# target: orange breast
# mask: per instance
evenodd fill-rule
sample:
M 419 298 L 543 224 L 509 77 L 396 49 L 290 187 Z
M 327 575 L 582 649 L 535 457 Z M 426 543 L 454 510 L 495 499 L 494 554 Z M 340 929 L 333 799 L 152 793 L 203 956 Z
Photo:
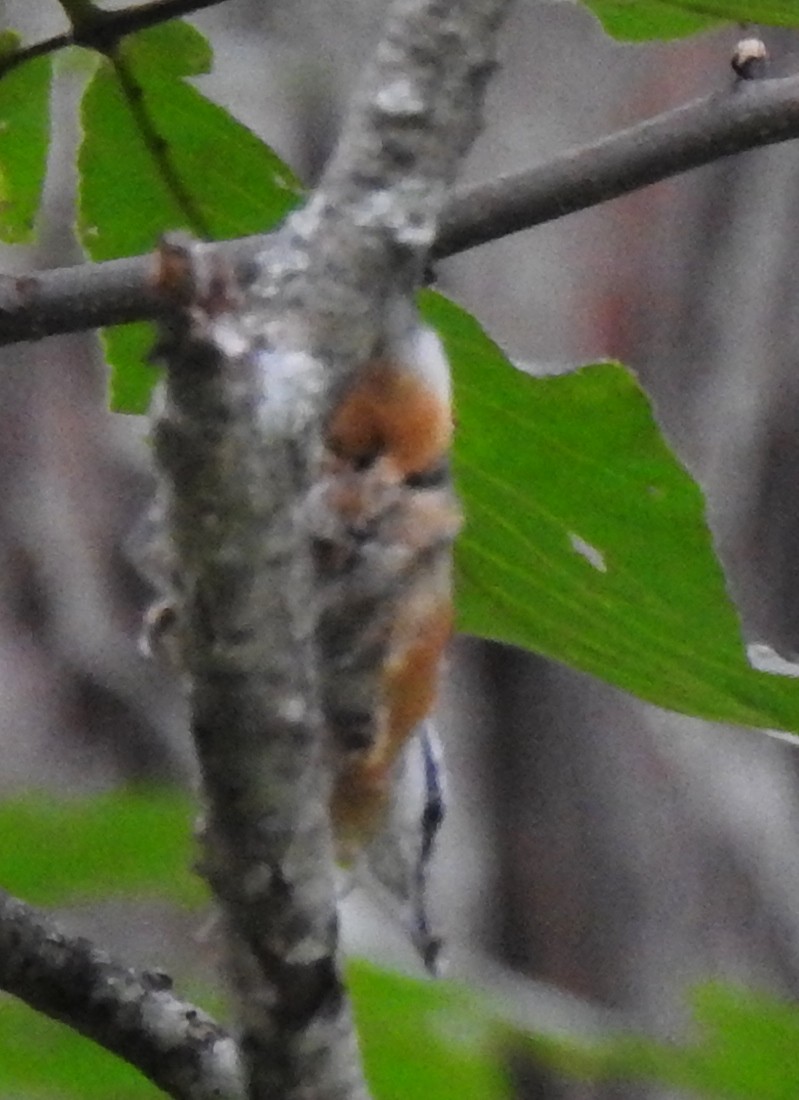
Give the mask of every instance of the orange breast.
M 450 408 L 412 372 L 384 360 L 370 364 L 338 406 L 328 425 L 328 444 L 335 453 L 356 462 L 386 456 L 394 463 L 400 476 L 422 472 L 440 461 L 448 449 L 453 434 Z
M 382 694 L 377 737 L 371 747 L 340 759 L 331 802 L 331 813 L 340 859 L 349 862 L 379 828 L 389 792 L 392 766 L 409 737 L 434 706 L 443 654 L 452 630 L 449 548 L 459 524 L 458 508 L 446 487 L 434 492 L 405 483 L 407 478 L 437 469 L 445 458 L 453 435 L 450 406 L 413 372 L 384 359 L 369 364 L 337 406 L 327 426 L 327 447 L 335 458 L 328 463 L 327 475 L 334 480 L 328 499 L 348 530 L 356 530 L 358 508 L 380 514 L 371 499 L 382 500 L 388 485 L 396 496 L 388 515 L 393 538 L 419 556 L 418 569 L 412 570 L 396 602 L 396 613 L 390 629 L 382 678 Z
M 402 748 L 417 726 L 430 712 L 435 704 L 443 654 L 451 634 L 452 622 L 451 604 L 448 599 L 439 598 L 433 603 L 412 595 L 397 624 L 398 634 L 409 642 L 405 647 L 391 649 L 384 673 L 385 712 L 381 735 L 368 752 L 353 755 L 338 774 L 331 802 L 331 815 L 341 859 L 350 860 L 379 827 L 387 799 L 392 766 Z M 411 616 L 423 610 L 423 617 L 412 621 Z

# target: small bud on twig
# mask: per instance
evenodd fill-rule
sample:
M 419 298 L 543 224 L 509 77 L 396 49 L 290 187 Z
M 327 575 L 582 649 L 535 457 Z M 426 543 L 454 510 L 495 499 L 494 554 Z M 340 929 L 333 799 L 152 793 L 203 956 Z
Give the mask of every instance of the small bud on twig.
M 747 37 L 739 41 L 736 46 L 731 59 L 732 68 L 741 80 L 753 80 L 763 76 L 769 59 L 769 54 L 765 44 L 759 37 Z

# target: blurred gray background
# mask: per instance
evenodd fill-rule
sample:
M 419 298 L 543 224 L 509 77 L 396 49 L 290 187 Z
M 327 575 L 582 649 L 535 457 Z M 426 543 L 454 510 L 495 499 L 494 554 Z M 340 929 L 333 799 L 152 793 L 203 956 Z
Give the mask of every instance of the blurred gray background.
M 799 994 L 799 759 L 793 747 L 751 731 L 713 726 L 657 710 L 583 675 L 526 654 L 465 639 L 456 644 L 442 711 L 451 776 L 451 803 L 434 886 L 451 942 L 455 974 L 483 955 L 624 1015 L 656 1035 L 679 1036 L 685 1024 L 685 990 L 710 975 L 791 996 Z M 744 155 L 441 264 L 440 287 L 472 310 L 513 357 L 558 364 L 617 355 L 636 369 L 653 397 L 665 434 L 706 490 L 717 543 L 751 641 L 767 641 L 786 654 L 799 650 L 799 435 L 794 428 L 799 385 L 797 317 L 799 226 L 799 148 L 792 144 Z M 104 410 L 105 373 L 96 342 L 87 335 L 4 349 L 0 379 L 0 781 L 3 793 L 47 785 L 64 792 L 96 791 L 130 779 L 186 778 L 189 768 L 177 687 L 137 654 L 135 639 L 147 592 L 124 558 L 124 540 L 145 504 L 151 483 L 142 426 Z M 566 0 L 518 3 L 503 36 L 503 68 L 491 88 L 487 125 L 464 174 L 473 181 L 536 162 L 694 97 L 730 87 L 735 28 L 678 43 L 631 47 L 611 43 L 588 12 Z M 308 184 L 314 182 L 331 148 L 349 93 L 380 26 L 384 4 L 375 0 L 231 0 L 195 18 L 216 47 L 217 69 L 198 84 L 269 141 Z M 66 66 L 56 82 L 52 163 L 37 249 L 3 251 L 0 266 L 8 271 L 79 261 L 71 231 L 75 108 L 81 78 Z M 78 927 L 124 947 L 128 956 L 178 969 L 196 955 L 194 918 L 126 903 L 66 915 Z M 518 1067 L 519 1097 L 641 1096 L 645 1090 L 575 1085 Z M 63 28 L 56 3 L 7 0 L 2 21 L 34 40 Z M 398 938 L 384 943 L 384 928 L 355 904 L 346 936 L 354 948 L 414 966 Z M 783 32 L 765 34 L 770 50 L 789 69 L 797 41 Z

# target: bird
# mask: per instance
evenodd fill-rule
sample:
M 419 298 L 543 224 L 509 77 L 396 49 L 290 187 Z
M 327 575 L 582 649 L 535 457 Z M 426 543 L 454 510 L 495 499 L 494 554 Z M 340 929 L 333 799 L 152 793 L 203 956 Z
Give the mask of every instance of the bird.
M 452 546 L 461 525 L 461 514 L 452 483 L 449 454 L 454 432 L 449 363 L 438 335 L 422 323 L 410 302 L 393 304 L 376 349 L 334 396 L 323 432 L 324 448 L 319 477 L 306 504 L 322 599 L 319 631 L 323 708 L 329 736 L 333 775 L 330 814 L 338 861 L 343 867 L 366 866 L 410 916 L 411 934 L 431 970 L 438 943 L 429 932 L 424 893 L 427 868 L 444 811 L 438 746 L 429 719 L 436 701 L 445 653 L 453 629 Z M 412 814 L 397 806 L 399 790 L 423 790 L 422 801 Z M 415 783 L 409 771 L 421 771 Z

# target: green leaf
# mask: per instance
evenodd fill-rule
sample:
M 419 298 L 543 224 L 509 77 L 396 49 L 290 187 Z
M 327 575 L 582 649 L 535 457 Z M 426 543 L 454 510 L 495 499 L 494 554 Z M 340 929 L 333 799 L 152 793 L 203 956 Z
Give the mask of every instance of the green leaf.
M 604 30 L 617 40 L 634 42 L 655 39 L 671 39 L 684 37 L 717 27 L 718 19 L 687 10 L 678 3 L 670 3 L 665 0 L 584 0 L 585 4 L 599 20 Z
M 650 1082 L 721 1100 L 794 1100 L 799 1090 L 799 1009 L 766 996 L 713 983 L 694 990 L 692 1000 L 698 1035 L 691 1041 L 665 1043 L 632 1033 L 610 1034 L 597 1040 L 563 1038 L 555 1026 L 551 1033 L 526 1031 L 509 1022 L 507 1006 L 452 982 L 423 982 L 357 963 L 350 966 L 348 974 L 368 1079 L 377 1100 L 428 1098 L 463 1100 L 504 1097 L 512 1094 L 504 1069 L 513 1053 L 527 1055 L 561 1073 L 591 1081 L 633 1081 Z
M 150 362 L 149 357 L 156 339 L 154 326 L 147 322 L 110 327 L 101 331 L 101 343 L 106 361 L 113 366 L 110 379 L 110 406 L 112 410 L 133 414 L 143 414 L 148 411 L 152 392 L 160 376 L 160 369 Z
M 375 1100 L 430 1100 L 431 1096 L 439 1100 L 501 1100 L 512 1095 L 500 1058 L 496 1022 L 469 990 L 448 982 L 422 982 L 357 962 L 348 967 L 348 984 L 352 997 L 367 1079 Z
M 799 3 L 795 0 L 672 0 L 673 4 L 687 11 L 736 22 L 773 25 L 790 27 L 799 25 Z
M 794 1100 L 799 1090 L 799 1008 L 757 993 L 712 983 L 698 988 L 691 995 L 698 1035 L 686 1043 L 661 1042 L 633 1033 L 612 1033 L 597 1039 L 563 1038 L 557 1025 L 549 1032 L 524 1030 L 508 1020 L 518 1014 L 505 1005 L 452 982 L 425 982 L 401 976 L 358 962 L 347 968 L 368 1080 L 377 1100 L 392 1100 L 400 1094 L 405 1100 L 501 1098 L 512 1094 L 504 1068 L 513 1054 L 528 1056 L 562 1074 L 590 1081 L 637 1081 L 654 1083 L 721 1100 Z
M 592 674 L 659 706 L 708 719 L 799 732 L 799 681 L 753 670 L 745 657 L 739 626 L 709 534 L 701 491 L 670 451 L 659 432 L 647 398 L 633 375 L 618 363 L 602 363 L 559 376 L 532 377 L 512 367 L 471 316 L 440 296 L 426 295 L 424 312 L 443 337 L 453 367 L 458 428 L 453 467 L 467 518 L 456 552 L 460 628 L 482 636 L 523 646 Z
M 33 241 L 35 220 L 40 203 L 46 167 L 49 136 L 49 114 L 51 75 L 51 65 L 49 57 L 42 57 L 18 65 L 0 77 L 0 241 L 13 244 Z M 17 48 L 20 40 L 14 32 L 7 31 L 0 33 L 0 56 L 7 56 Z
M 128 1064 L 66 1026 L 53 1022 L 24 1005 L 9 998 L 1 998 L 0 1003 L 0 1095 L 23 1097 L 27 1100 L 107 1100 L 110 1096 L 116 1100 L 156 1100 L 164 1094 Z
M 586 1044 L 534 1036 L 521 1043 L 537 1059 L 566 1074 L 596 1081 L 635 1080 L 653 1082 L 724 1100 L 794 1100 L 799 1090 L 799 1012 L 796 1007 L 753 992 L 708 984 L 693 993 L 695 1019 L 701 1031 L 698 1041 L 688 1044 L 659 1043 L 643 1037 L 626 1035 L 611 1037 L 599 1043 Z
M 676 38 L 713 28 L 723 21 L 766 24 L 781 26 L 799 26 L 799 3 L 795 0 L 583 0 L 587 7 L 595 14 L 609 34 L 621 40 L 636 41 L 655 38 Z
M 126 38 L 120 47 L 122 61 L 141 91 L 141 103 L 166 152 L 172 170 L 216 240 L 270 230 L 296 205 L 301 188 L 288 167 L 253 133 L 183 79 L 208 70 L 212 57 L 206 38 L 188 24 L 174 21 Z M 102 59 L 84 94 L 81 113 L 84 134 L 79 156 L 79 233 L 89 257 L 102 260 L 145 252 L 154 248 L 163 233 L 174 228 L 191 228 L 184 210 L 160 174 L 110 61 Z M 142 412 L 156 373 L 142 361 L 143 329 L 134 334 L 107 336 L 106 349 L 113 369 L 112 392 L 116 410 Z
M 72 904 L 101 897 L 138 895 L 165 897 L 184 905 L 200 905 L 207 896 L 199 879 L 192 872 L 192 810 L 186 797 L 175 790 L 155 791 L 117 791 L 87 799 L 59 800 L 49 793 L 25 795 L 0 802 L 0 885 L 32 903 L 47 906 Z

